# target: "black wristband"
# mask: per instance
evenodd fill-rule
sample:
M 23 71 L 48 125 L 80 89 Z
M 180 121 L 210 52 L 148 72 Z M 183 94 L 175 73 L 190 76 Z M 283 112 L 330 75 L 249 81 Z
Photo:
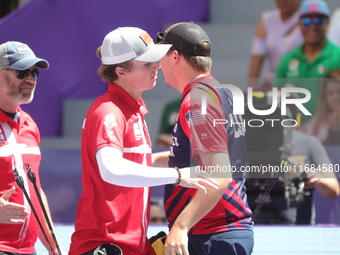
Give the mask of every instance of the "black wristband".
M 181 173 L 178 167 L 175 167 L 176 170 L 178 174 L 178 178 L 176 184 L 175 182 L 174 186 L 178 186 L 180 184 L 181 180 Z

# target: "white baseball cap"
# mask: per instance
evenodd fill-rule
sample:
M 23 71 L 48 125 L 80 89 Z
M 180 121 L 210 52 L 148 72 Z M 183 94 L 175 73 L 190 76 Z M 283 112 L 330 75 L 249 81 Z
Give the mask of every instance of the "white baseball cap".
M 110 65 L 121 63 L 129 60 L 133 60 L 147 62 L 156 62 L 161 60 L 172 46 L 171 44 L 155 44 L 149 34 L 145 31 L 139 28 L 133 27 L 119 27 L 106 35 L 103 41 L 101 49 L 101 53 L 102 57 L 101 59 L 103 64 Z

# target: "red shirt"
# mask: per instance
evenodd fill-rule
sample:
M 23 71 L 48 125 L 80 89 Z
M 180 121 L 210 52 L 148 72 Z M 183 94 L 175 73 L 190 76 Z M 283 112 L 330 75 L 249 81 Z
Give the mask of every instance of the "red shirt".
M 35 253 L 34 243 L 36 242 L 39 228 L 36 220 L 22 191 L 16 183 L 13 169 L 15 166 L 19 174 L 24 179 L 25 187 L 36 210 L 40 219 L 43 219 L 41 213 L 40 206 L 32 184 L 27 177 L 27 171 L 24 164 L 28 163 L 35 174 L 38 188 L 40 190 L 39 168 L 41 157 L 39 148 L 40 140 L 40 135 L 36 124 L 29 115 L 19 108 L 18 113 L 19 115 L 18 122 L 7 116 L 4 112 L 0 110 L 0 164 L 1 168 L 0 175 L 0 197 L 14 185 L 16 189 L 9 199 L 9 202 L 25 205 L 30 215 L 23 224 L 0 224 L 0 251 L 24 254 Z
M 137 101 L 118 85 L 110 83 L 108 92 L 98 98 L 91 106 L 85 118 L 82 129 L 82 177 L 83 191 L 78 206 L 75 227 L 69 254 L 79 255 L 106 243 L 112 243 L 119 246 L 125 254 L 155 254 L 146 236 L 149 219 L 150 188 L 133 188 L 123 187 L 107 183 L 101 178 L 95 155 L 97 150 L 104 147 L 114 147 L 122 151 L 124 158 L 140 164 L 151 166 L 151 144 L 144 116 L 147 110 L 142 99 Z

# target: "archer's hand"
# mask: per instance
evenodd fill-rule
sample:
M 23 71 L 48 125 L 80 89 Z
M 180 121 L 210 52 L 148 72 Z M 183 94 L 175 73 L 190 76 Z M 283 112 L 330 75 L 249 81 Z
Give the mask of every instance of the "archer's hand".
M 165 249 L 165 255 L 173 255 L 178 254 L 185 255 L 189 255 L 188 248 L 188 238 L 187 231 L 179 229 L 172 228 L 169 234 L 166 238 L 164 249 Z
M 218 190 L 220 185 L 212 176 L 212 175 L 206 172 L 196 172 L 196 171 L 192 169 L 188 168 L 184 168 L 180 169 L 180 170 L 182 177 L 181 181 L 179 185 L 188 188 L 195 188 L 202 191 L 206 194 L 207 194 L 207 187 L 217 190 Z
M 8 202 L 9 198 L 14 192 L 16 187 L 12 187 L 12 188 L 5 192 L 5 194 L 1 197 L 0 198 L 0 223 L 9 224 L 22 224 L 28 216 L 29 214 L 25 207 L 25 206 L 19 204 Z

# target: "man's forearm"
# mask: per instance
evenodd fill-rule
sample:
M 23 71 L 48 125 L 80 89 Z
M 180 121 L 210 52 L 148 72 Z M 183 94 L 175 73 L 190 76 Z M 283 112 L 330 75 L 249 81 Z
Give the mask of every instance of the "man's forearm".
M 188 231 L 200 220 L 213 209 L 221 198 L 225 190 L 228 186 L 231 181 L 232 180 L 228 178 L 224 179 L 215 179 L 220 183 L 220 187 L 218 190 L 208 189 L 208 195 L 205 195 L 203 192 L 197 191 L 195 195 L 190 202 L 177 218 L 171 230 L 171 231 L 182 230 Z
M 152 153 L 152 166 L 155 167 L 168 167 L 168 163 L 169 159 L 170 151 L 162 151 L 164 152 Z
M 325 197 L 331 199 L 336 199 L 339 195 L 339 184 L 336 178 L 322 178 L 318 184 L 317 183 L 317 188 L 320 194 Z
M 187 230 L 191 229 L 194 225 L 208 213 L 212 210 L 221 198 L 226 189 L 232 180 L 232 174 L 229 172 L 220 172 L 216 171 L 210 174 L 215 178 L 215 180 L 220 183 L 219 189 L 215 190 L 208 188 L 208 196 L 202 192 L 197 192 L 190 202 L 177 218 L 173 226 L 174 229 L 179 229 L 186 228 Z M 225 153 L 208 153 L 198 152 L 199 156 L 204 166 L 230 166 L 229 154 Z

